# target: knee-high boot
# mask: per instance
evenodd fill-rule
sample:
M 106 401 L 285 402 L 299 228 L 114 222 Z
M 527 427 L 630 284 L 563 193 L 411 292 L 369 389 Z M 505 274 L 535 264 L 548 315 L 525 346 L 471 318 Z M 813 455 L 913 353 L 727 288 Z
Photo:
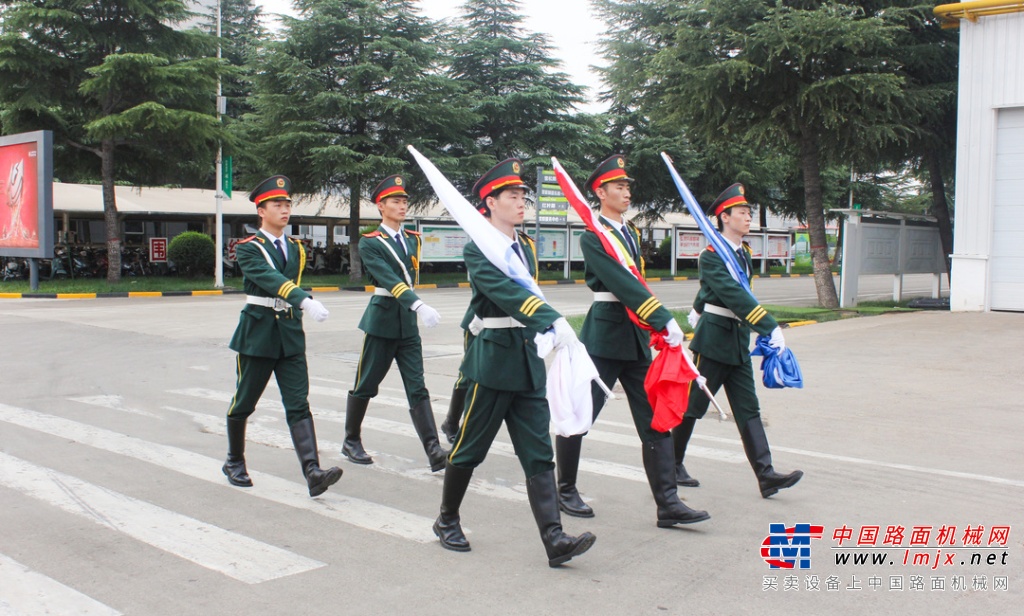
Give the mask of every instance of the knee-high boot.
M 445 468 L 447 453 L 440 446 L 434 417 L 429 399 L 425 399 L 410 409 L 410 415 L 415 429 L 422 443 L 429 462 L 431 471 L 436 472 Z
M 251 487 L 253 484 L 247 472 L 244 455 L 247 418 L 238 419 L 229 417 L 227 419 L 228 452 L 226 461 L 222 469 L 228 480 L 233 485 L 243 487 Z
M 464 407 L 467 390 L 455 387 L 452 391 L 448 413 L 440 428 L 447 438 L 449 443 L 454 443 L 459 428 L 460 422 Z
M 772 458 L 768 442 L 760 416 L 755 416 L 747 421 L 739 430 L 746 455 L 750 464 L 756 475 L 760 491 L 763 498 L 767 498 L 775 494 L 779 490 L 793 486 L 802 478 L 803 473 L 800 469 L 784 475 L 776 472 L 772 465 Z
M 312 417 L 307 417 L 290 427 L 294 447 L 307 483 L 310 496 L 314 497 L 320 495 L 341 478 L 343 471 L 337 467 L 332 467 L 327 470 L 320 469 L 316 436 Z
M 473 473 L 473 468 L 458 467 L 446 462 L 440 514 L 433 526 L 433 530 L 444 548 L 461 552 L 470 551 L 470 545 L 461 528 L 459 510 Z
M 581 498 L 576 486 L 582 441 L 582 435 L 575 435 L 570 437 L 556 436 L 555 441 L 555 450 L 558 475 L 558 488 L 559 506 L 562 511 L 571 516 L 587 518 L 594 517 L 594 511 Z
M 695 426 L 697 419 L 693 417 L 684 416 L 680 425 L 672 429 L 672 438 L 674 447 L 676 480 L 677 485 L 688 487 L 698 487 L 700 484 L 698 480 L 688 474 L 683 462 L 685 456 L 685 452 Z
M 355 397 L 349 393 L 347 400 L 345 427 L 346 436 L 343 443 L 342 454 L 349 458 L 352 462 L 359 464 L 370 464 L 374 461 L 365 451 L 361 442 L 361 425 L 369 403 L 369 399 Z
M 591 532 L 585 532 L 576 538 L 563 532 L 561 523 L 554 474 L 554 470 L 548 470 L 527 479 L 527 488 L 530 504 L 547 554 L 549 567 L 556 567 L 585 552 L 594 544 L 596 538 Z
M 678 497 L 671 438 L 663 438 L 652 442 L 644 442 L 643 447 L 643 460 L 645 469 L 657 507 L 657 527 L 669 527 L 679 524 L 689 524 L 709 519 L 710 515 L 706 511 L 690 509 Z

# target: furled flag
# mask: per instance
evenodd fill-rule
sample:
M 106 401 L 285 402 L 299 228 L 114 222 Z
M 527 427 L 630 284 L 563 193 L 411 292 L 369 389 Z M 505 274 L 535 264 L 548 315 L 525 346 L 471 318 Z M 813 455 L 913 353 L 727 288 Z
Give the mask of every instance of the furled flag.
M 714 253 L 722 259 L 732 278 L 738 282 L 754 299 L 758 303 L 752 292 L 745 270 L 739 263 L 733 251 L 718 231 L 714 228 L 673 165 L 672 159 L 663 151 L 661 155 L 678 190 L 690 214 L 708 241 L 714 249 Z M 790 349 L 786 348 L 781 354 L 786 354 L 785 362 L 789 369 L 801 373 L 795 356 Z M 771 348 L 768 344 L 768 336 L 759 335 L 755 343 L 755 353 L 760 347 Z M 795 386 L 797 385 L 786 385 L 786 381 L 771 379 L 775 387 Z M 769 375 L 765 374 L 762 379 L 767 384 L 769 380 Z M 762 361 L 762 369 L 766 368 L 766 362 Z M 802 374 L 799 381 L 802 388 Z
M 663 333 L 655 330 L 647 323 L 639 318 L 633 310 L 623 304 L 631 321 L 638 327 L 650 333 L 650 345 L 660 351 L 649 368 L 645 386 L 654 414 L 651 427 L 660 431 L 666 431 L 679 424 L 686 409 L 688 398 L 677 394 L 688 390 L 688 383 L 701 376 L 680 344 L 672 348 L 665 341 Z M 614 258 L 625 268 L 650 292 L 649 287 L 628 252 L 596 218 L 593 211 L 578 188 L 556 158 L 552 156 L 552 163 L 556 178 L 564 195 L 589 230 L 595 233 L 606 253 Z M 672 391 L 677 397 L 669 402 L 662 392 Z M 654 383 L 655 398 L 651 396 L 652 389 L 646 386 L 649 381 Z M 663 404 L 658 404 L 659 398 Z
M 489 261 L 512 280 L 539 298 L 544 299 L 544 295 L 524 263 L 511 248 L 511 240 L 499 231 L 453 186 L 436 166 L 409 144 L 408 149 L 423 171 L 438 197 L 447 210 L 466 232 Z M 592 397 L 588 395 L 583 403 L 577 400 L 568 405 L 560 404 L 554 399 L 549 400 L 552 419 L 556 426 L 574 425 L 580 431 L 563 435 L 582 434 L 589 430 L 593 419 Z M 584 365 L 559 372 L 561 380 L 574 376 L 587 379 L 584 384 L 589 391 L 590 378 L 595 379 L 609 397 L 614 397 L 597 376 L 597 370 L 581 343 L 577 342 L 580 352 L 573 354 L 568 346 L 560 350 L 554 362 L 569 366 L 578 362 Z M 554 333 L 537 333 L 536 340 L 539 355 L 544 358 L 553 347 Z M 579 383 L 553 381 L 549 373 L 548 388 L 574 392 L 581 388 Z M 563 360 L 563 353 L 568 359 Z

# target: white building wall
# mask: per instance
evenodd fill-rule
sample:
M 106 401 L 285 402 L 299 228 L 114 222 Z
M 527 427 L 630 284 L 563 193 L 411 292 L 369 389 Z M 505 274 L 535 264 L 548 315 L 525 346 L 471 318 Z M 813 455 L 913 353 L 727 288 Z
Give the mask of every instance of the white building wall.
M 952 264 L 951 309 L 957 311 L 980 311 L 990 309 L 991 264 L 993 236 L 994 169 L 998 110 L 1024 106 L 1024 12 L 1004 15 L 981 17 L 975 21 L 961 20 L 956 183 L 955 205 L 954 251 Z M 1024 243 L 1024 233 L 1019 240 Z

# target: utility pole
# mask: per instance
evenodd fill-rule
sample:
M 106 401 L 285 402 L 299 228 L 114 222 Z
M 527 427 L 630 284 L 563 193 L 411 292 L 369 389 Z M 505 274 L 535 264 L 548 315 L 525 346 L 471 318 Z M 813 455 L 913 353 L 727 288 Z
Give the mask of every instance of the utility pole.
M 215 227 L 215 288 L 223 288 L 223 239 L 222 235 L 223 223 L 222 203 L 223 197 L 222 158 L 222 144 L 219 144 L 216 160 L 216 171 L 215 198 L 216 204 Z M 220 75 L 218 74 L 216 104 L 217 123 L 221 123 L 221 115 L 226 112 L 225 100 L 222 94 L 222 84 Z M 221 0 L 217 1 L 217 36 L 218 40 L 217 59 L 221 60 L 222 56 L 221 43 L 221 23 L 222 19 Z

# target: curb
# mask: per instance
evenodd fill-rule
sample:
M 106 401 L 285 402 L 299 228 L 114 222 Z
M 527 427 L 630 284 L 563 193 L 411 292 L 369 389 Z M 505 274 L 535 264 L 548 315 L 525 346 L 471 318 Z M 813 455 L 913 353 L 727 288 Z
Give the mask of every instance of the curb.
M 213 290 L 112 292 L 104 293 L 0 293 L 0 299 L 58 299 L 63 300 L 137 298 L 220 296 L 222 295 L 245 294 L 241 289 L 215 289 Z M 371 285 L 344 286 L 300 287 L 306 292 L 356 292 L 371 293 L 375 287 Z M 414 289 L 434 289 L 469 288 L 469 282 L 459 282 L 457 283 L 432 283 L 415 285 Z M 568 280 L 546 280 L 537 282 L 541 286 L 564 285 L 585 285 L 585 279 L 570 279 Z M 647 278 L 646 281 L 663 282 L 699 280 L 693 276 Z M 759 274 L 754 277 L 780 278 L 813 277 L 813 274 Z

